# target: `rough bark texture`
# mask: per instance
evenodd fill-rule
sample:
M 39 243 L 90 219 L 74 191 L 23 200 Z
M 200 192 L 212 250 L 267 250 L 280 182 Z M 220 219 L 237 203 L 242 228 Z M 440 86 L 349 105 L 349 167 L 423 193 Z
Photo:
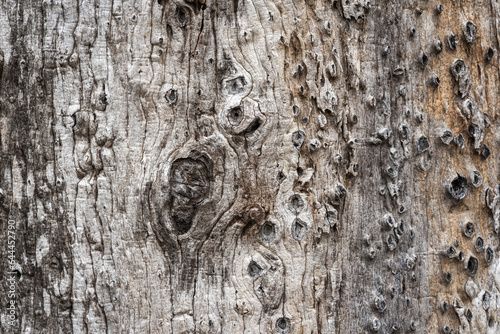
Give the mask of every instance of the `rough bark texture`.
M 499 105 L 499 1 L 352 1 L 182 0 L 31 0 L 2 0 L 0 8 L 0 198 L 2 277 L 0 281 L 1 331 L 7 333 L 402 333 L 500 333 L 500 261 L 498 257 L 500 221 L 499 158 L 500 128 Z M 15 221 L 14 261 L 10 261 L 8 237 L 9 221 Z M 7 305 L 15 300 L 15 322 L 11 324 Z M 8 297 L 11 277 L 15 278 L 15 298 Z

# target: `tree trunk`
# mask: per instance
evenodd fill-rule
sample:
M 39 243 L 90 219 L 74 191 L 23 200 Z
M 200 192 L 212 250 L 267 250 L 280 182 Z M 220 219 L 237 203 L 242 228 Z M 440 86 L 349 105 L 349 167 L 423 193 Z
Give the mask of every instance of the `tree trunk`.
M 500 333 L 500 261 L 498 256 L 500 223 L 499 156 L 499 1 L 352 1 L 144 0 L 2 0 L 0 11 L 0 166 L 1 328 L 4 333 L 406 333 Z

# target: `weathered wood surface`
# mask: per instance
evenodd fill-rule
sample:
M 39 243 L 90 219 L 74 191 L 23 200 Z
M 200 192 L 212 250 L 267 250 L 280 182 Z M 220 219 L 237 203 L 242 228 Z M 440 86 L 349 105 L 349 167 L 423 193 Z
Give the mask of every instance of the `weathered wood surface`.
M 2 274 L 0 289 L 2 332 L 39 333 L 406 333 L 500 333 L 500 262 L 498 254 L 500 221 L 499 158 L 500 129 L 498 65 L 500 6 L 498 1 L 292 1 L 236 0 L 232 1 L 146 0 L 128 1 L 2 0 L 0 8 L 0 179 Z M 9 326 L 8 298 L 7 221 L 16 223 L 15 267 L 16 291 L 15 326 Z

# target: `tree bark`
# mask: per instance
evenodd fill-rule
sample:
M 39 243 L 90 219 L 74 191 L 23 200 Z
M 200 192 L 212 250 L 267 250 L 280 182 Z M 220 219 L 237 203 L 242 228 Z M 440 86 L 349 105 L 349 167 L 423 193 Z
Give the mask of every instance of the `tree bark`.
M 154 0 L 2 0 L 0 11 L 0 163 L 1 331 L 5 333 L 448 333 L 500 333 L 500 261 L 498 256 L 500 223 L 499 154 L 500 133 L 499 100 L 499 1 L 371 1 Z

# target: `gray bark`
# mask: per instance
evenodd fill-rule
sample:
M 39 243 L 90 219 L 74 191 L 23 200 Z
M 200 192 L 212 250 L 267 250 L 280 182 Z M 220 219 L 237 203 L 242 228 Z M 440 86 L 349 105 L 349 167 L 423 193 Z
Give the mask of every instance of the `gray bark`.
M 297 1 L 85 0 L 2 0 L 0 7 L 0 209 L 1 229 L 0 328 L 5 333 L 434 333 L 500 333 L 500 261 L 498 257 L 500 220 L 499 158 L 499 0 L 466 2 L 407 1 Z

